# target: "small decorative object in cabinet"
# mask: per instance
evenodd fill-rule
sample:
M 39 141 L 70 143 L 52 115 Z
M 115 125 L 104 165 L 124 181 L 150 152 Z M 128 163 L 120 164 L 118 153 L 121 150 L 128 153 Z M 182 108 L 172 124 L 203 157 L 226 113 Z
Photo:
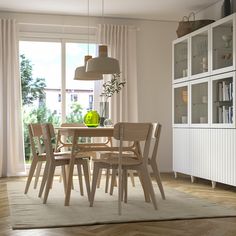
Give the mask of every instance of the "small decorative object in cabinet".
M 187 124 L 188 122 L 188 86 L 181 86 L 183 87 L 178 87 L 174 88 L 174 124 Z
M 208 72 L 208 31 L 203 31 L 203 32 L 193 36 L 191 39 L 191 75 L 194 75 L 202 73 Z

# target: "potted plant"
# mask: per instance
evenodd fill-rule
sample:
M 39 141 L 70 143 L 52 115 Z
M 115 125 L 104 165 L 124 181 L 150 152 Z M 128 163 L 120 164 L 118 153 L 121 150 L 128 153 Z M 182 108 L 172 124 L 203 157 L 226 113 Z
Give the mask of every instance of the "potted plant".
M 121 89 L 125 86 L 126 81 L 121 81 L 120 74 L 121 73 L 116 73 L 118 74 L 112 74 L 112 75 L 111 79 L 103 83 L 103 90 L 100 96 L 101 96 L 102 100 L 100 103 L 100 126 L 104 126 L 104 120 L 108 118 L 109 118 L 109 103 L 108 101 L 115 93 L 119 93 Z

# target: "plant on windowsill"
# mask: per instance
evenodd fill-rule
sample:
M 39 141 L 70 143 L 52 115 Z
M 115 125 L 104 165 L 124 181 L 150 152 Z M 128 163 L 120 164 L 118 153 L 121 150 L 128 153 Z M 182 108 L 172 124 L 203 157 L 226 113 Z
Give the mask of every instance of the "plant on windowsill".
M 121 78 L 120 73 L 116 73 L 118 74 L 112 74 L 112 75 L 111 79 L 103 83 L 103 91 L 100 96 L 101 96 L 102 100 L 100 103 L 100 126 L 104 126 L 104 121 L 109 118 L 109 104 L 108 100 L 116 93 L 118 94 L 125 85 L 126 83 L 126 81 L 121 81 Z

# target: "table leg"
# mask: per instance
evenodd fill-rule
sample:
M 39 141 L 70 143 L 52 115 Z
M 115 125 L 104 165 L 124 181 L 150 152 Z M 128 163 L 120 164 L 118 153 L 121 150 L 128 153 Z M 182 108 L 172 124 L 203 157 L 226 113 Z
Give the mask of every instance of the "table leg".
M 71 191 L 73 178 L 73 174 L 75 159 L 75 149 L 77 141 L 77 136 L 74 131 L 73 138 L 73 139 L 71 155 L 69 166 L 69 170 L 68 174 L 67 183 L 66 192 L 65 201 L 64 205 L 67 206 L 69 206 Z

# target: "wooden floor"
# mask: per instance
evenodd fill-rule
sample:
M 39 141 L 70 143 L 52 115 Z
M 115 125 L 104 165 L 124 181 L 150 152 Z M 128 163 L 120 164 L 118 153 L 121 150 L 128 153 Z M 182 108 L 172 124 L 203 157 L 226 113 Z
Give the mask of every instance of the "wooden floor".
M 208 235 L 215 236 L 236 236 L 236 217 L 232 218 L 197 219 L 195 220 L 182 220 L 170 221 L 133 223 L 87 226 L 44 229 L 24 230 L 12 230 L 10 224 L 9 207 L 8 203 L 6 182 L 15 180 L 11 178 L 0 179 L 0 236 L 12 236 L 10 235 L 19 236 L 53 236 L 57 235 L 66 236 L 70 235 L 71 236 L 77 235 L 82 236 L 102 236 L 106 235 L 113 236 L 158 236 L 156 235 L 171 236 L 175 235 L 182 236 L 188 236 L 192 235 L 197 236 L 204 236 Z M 218 184 L 215 189 L 211 189 L 211 182 L 204 180 L 197 180 L 197 182 L 192 184 L 189 177 L 181 175 L 177 180 L 174 179 L 172 174 L 164 174 L 162 177 L 164 186 L 170 186 L 176 189 L 187 192 L 194 195 L 227 205 L 232 205 L 236 207 L 236 188 Z

